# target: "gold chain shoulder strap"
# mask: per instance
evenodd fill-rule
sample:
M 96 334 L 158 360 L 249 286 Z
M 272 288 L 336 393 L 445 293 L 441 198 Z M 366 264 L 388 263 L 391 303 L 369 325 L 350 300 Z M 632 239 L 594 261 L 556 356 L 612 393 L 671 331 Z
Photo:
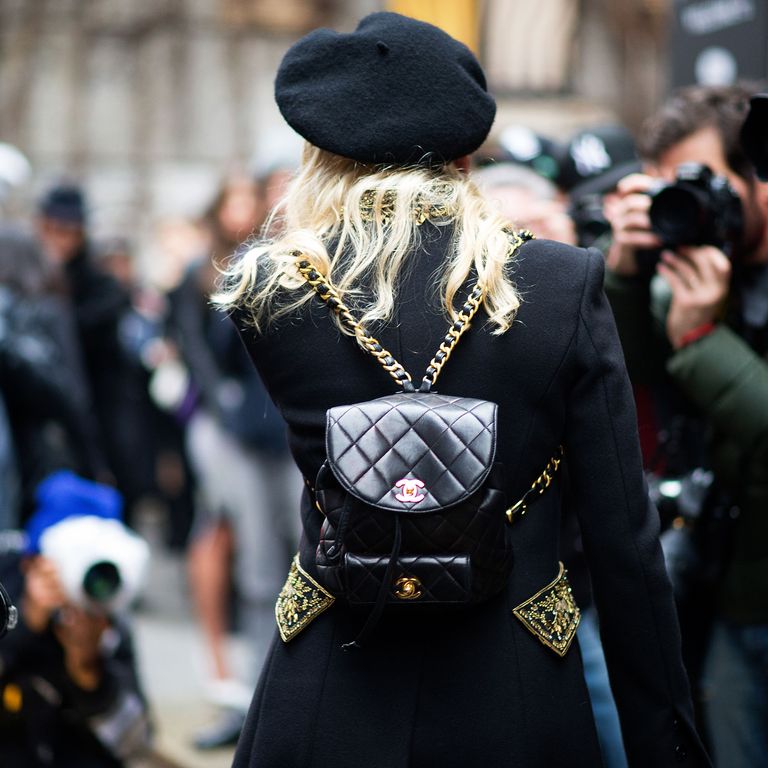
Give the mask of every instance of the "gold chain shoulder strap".
M 437 352 L 428 365 L 426 374 L 423 378 L 421 388 L 427 391 L 433 386 L 445 363 L 449 358 L 453 349 L 461 336 L 470 326 L 470 322 L 482 304 L 483 289 L 478 282 L 473 289 L 458 314 L 457 320 L 452 325 L 441 343 Z M 510 231 L 510 255 L 514 254 L 522 244 L 529 240 L 534 239 L 534 235 L 529 230 L 522 230 L 518 232 Z
M 328 304 L 347 328 L 351 330 L 360 346 L 379 361 L 382 366 L 404 391 L 415 391 L 411 376 L 389 351 L 384 348 L 375 337 L 369 334 L 353 314 L 340 295 L 300 252 L 294 252 L 300 274 L 324 302 Z M 484 287 L 478 282 L 470 292 L 469 296 L 458 313 L 456 321 L 451 325 L 430 362 L 421 383 L 419 391 L 428 392 L 434 384 L 460 338 L 469 328 L 472 320 L 482 304 Z M 525 229 L 518 232 L 509 231 L 510 241 L 510 254 L 514 254 L 523 243 L 534 238 L 533 234 Z
M 444 365 L 447 361 L 460 337 L 468 330 L 472 319 L 482 305 L 483 289 L 480 285 L 476 284 L 458 314 L 456 321 L 452 324 L 434 356 L 427 367 L 425 376 L 423 377 L 421 389 L 428 391 L 435 383 Z
M 506 511 L 507 520 L 511 525 L 517 517 L 522 517 L 527 512 L 529 504 L 538 496 L 542 495 L 551 484 L 561 464 L 564 454 L 564 449 L 561 444 L 549 461 L 543 471 L 532 484 L 529 490 L 524 494 L 522 498 Z
M 311 264 L 307 259 L 303 259 L 297 263 L 299 271 L 306 281 L 315 291 L 321 299 L 329 305 L 339 318 L 353 333 L 359 345 L 376 359 L 395 381 L 407 391 L 413 391 L 414 387 L 410 375 L 397 360 L 374 337 L 367 333 L 363 327 L 354 317 L 351 312 L 338 293 Z M 302 254 L 296 254 L 299 258 Z
M 322 300 L 330 306 L 347 328 L 351 330 L 360 346 L 379 361 L 382 366 L 405 391 L 415 391 L 411 376 L 389 351 L 384 348 L 375 337 L 371 336 L 354 316 L 339 294 L 311 264 L 307 259 L 301 259 L 298 263 L 299 272 Z M 483 290 L 482 286 L 476 284 L 458 314 L 457 320 L 451 325 L 438 350 L 428 365 L 420 390 L 429 392 L 459 339 L 470 326 L 470 322 L 482 304 Z

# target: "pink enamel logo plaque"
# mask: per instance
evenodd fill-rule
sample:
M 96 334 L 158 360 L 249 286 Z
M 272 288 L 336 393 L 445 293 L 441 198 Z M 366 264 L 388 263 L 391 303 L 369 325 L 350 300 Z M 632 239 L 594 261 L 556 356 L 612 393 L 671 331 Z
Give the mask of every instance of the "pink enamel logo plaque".
M 421 501 L 425 498 L 425 494 L 420 491 L 426 486 L 424 482 L 416 478 L 404 478 L 396 482 L 393 492 L 396 494 L 395 498 L 400 501 L 406 503 L 416 503 Z

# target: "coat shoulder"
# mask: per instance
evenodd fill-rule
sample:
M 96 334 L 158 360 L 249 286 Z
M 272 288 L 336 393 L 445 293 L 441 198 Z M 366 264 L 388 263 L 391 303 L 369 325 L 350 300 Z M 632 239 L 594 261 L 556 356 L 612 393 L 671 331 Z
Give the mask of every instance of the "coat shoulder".
M 530 303 L 547 306 L 554 305 L 563 310 L 569 306 L 576 311 L 585 296 L 602 290 L 604 274 L 604 261 L 600 252 L 594 249 L 585 249 L 549 240 L 531 240 L 520 248 L 511 264 L 511 276 L 522 298 L 523 306 Z

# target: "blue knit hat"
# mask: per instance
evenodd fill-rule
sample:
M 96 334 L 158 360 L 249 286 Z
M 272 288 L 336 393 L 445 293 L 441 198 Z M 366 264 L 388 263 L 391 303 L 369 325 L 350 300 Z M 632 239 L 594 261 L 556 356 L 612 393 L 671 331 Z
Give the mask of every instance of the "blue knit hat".
M 112 487 L 84 479 L 69 471 L 59 471 L 50 475 L 36 487 L 36 509 L 25 527 L 28 538 L 26 553 L 31 555 L 40 553 L 40 538 L 47 529 L 66 519 L 74 517 L 95 516 L 106 519 L 122 520 L 123 499 L 120 493 Z

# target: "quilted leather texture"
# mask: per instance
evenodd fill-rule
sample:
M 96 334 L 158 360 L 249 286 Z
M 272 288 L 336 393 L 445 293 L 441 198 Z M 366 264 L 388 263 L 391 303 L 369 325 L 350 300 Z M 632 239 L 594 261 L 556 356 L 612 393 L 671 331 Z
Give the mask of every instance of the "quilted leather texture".
M 448 556 L 400 556 L 397 561 L 394 578 L 387 595 L 387 603 L 392 604 L 408 604 L 417 602 L 421 604 L 465 604 L 471 596 L 471 569 L 468 555 Z M 388 556 L 362 556 L 347 553 L 345 560 L 346 596 L 351 605 L 375 603 L 381 582 L 385 575 L 389 560 Z M 418 598 L 406 600 L 398 597 L 397 582 L 404 578 L 417 579 Z
M 497 405 L 487 401 L 429 393 L 396 393 L 370 401 L 330 409 L 327 415 L 326 446 L 329 465 L 342 487 L 359 500 L 375 508 L 412 514 L 444 510 L 465 500 L 483 484 L 494 461 L 496 446 Z
M 485 484 L 462 503 L 449 509 L 425 514 L 401 516 L 401 544 L 399 562 L 419 562 L 412 574 L 422 582 L 425 591 L 438 601 L 436 596 L 446 596 L 447 592 L 436 585 L 455 581 L 455 559 L 466 556 L 471 572 L 463 602 L 478 602 L 502 590 L 512 565 L 512 555 L 504 512 L 509 503 L 502 489 L 505 469 L 497 462 L 489 471 Z M 324 513 L 316 561 L 320 581 L 331 593 L 359 603 L 372 594 L 371 587 L 375 582 L 377 590 L 387 568 L 379 566 L 369 568 L 365 580 L 358 576 L 352 577 L 347 571 L 349 567 L 361 569 L 365 562 L 388 562 L 394 539 L 396 513 L 369 507 L 345 492 L 326 463 L 318 474 L 315 491 L 317 500 Z M 419 605 L 421 599 L 407 604 Z M 354 587 L 354 596 L 347 592 Z M 445 563 L 452 563 L 450 571 Z

